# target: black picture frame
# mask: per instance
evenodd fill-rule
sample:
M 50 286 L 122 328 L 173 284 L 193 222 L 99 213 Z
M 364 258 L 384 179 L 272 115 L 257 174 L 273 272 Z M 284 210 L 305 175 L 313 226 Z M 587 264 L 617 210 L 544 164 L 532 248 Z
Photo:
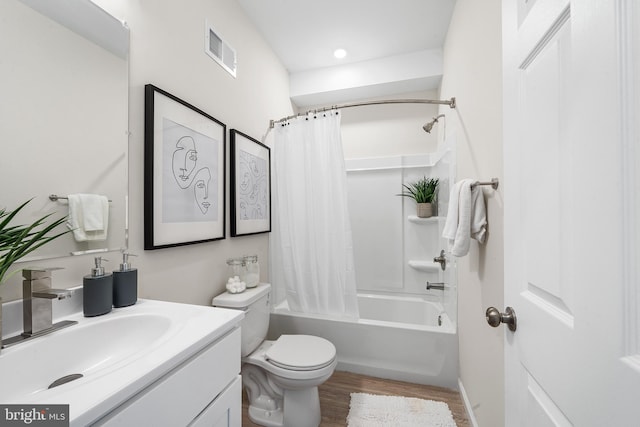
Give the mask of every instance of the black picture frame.
M 253 138 L 235 129 L 230 130 L 230 175 L 231 233 L 233 237 L 271 232 L 271 167 L 270 148 Z
M 144 250 L 151 250 L 225 239 L 225 195 L 226 125 L 198 108 L 151 84 L 146 84 L 145 89 L 144 212 Z

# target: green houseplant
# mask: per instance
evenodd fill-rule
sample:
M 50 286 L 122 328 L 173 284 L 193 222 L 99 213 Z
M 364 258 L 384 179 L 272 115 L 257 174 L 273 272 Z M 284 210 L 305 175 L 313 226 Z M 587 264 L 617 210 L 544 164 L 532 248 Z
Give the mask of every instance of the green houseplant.
M 400 196 L 408 197 L 414 199 L 417 204 L 417 216 L 423 218 L 431 217 L 433 213 L 433 209 L 432 205 L 437 199 L 437 194 L 439 182 L 439 179 L 435 178 L 429 178 L 423 177 L 417 181 L 407 184 L 403 184 L 404 189 Z
M 49 217 L 53 214 L 48 214 L 40 218 L 31 224 L 23 225 L 12 225 L 11 223 L 15 216 L 33 199 L 29 199 L 12 211 L 8 211 L 4 208 L 0 208 L 0 285 L 18 270 L 9 273 L 9 269 L 11 265 L 38 248 L 71 231 L 67 230 L 49 236 L 48 234 L 56 227 L 64 223 L 66 218 L 62 217 L 47 224 Z

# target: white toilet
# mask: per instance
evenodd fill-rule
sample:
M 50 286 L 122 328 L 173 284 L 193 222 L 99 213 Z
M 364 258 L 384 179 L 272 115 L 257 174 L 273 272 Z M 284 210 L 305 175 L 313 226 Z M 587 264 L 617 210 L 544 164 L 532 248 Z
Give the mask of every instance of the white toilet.
M 226 292 L 213 299 L 213 306 L 244 310 L 245 316 L 241 323 L 242 349 L 242 381 L 249 399 L 249 416 L 254 423 L 269 427 L 317 427 L 321 420 L 319 399 L 317 387 L 331 376 L 337 364 L 336 349 L 332 343 L 320 337 L 305 335 L 283 335 L 274 341 L 265 340 L 269 323 L 270 307 L 269 309 L 270 284 L 261 283 L 256 287 L 237 294 L 233 294 Z

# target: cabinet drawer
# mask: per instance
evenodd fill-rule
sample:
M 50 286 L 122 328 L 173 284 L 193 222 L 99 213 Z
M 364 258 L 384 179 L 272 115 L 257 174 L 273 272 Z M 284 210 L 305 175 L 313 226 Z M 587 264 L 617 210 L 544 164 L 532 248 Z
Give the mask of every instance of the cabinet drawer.
M 163 426 L 184 426 L 196 418 L 240 373 L 240 329 L 237 328 L 224 337 L 213 343 L 145 389 L 101 420 L 95 425 L 118 426 L 146 425 Z
M 240 427 L 242 423 L 242 381 L 239 374 L 234 381 L 191 423 L 188 427 Z

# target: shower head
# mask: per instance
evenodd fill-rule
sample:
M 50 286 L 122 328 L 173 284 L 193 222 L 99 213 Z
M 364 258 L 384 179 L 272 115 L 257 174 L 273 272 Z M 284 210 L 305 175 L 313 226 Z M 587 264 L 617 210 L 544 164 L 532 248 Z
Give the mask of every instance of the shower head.
M 423 130 L 428 133 L 430 133 L 435 123 L 437 123 L 439 118 L 442 118 L 446 116 L 443 114 L 441 114 L 436 117 L 433 118 L 432 121 L 431 121 L 427 123 L 423 126 Z
M 432 129 L 435 122 L 436 121 L 432 121 L 428 123 L 426 123 L 423 127 L 424 131 L 428 133 L 430 133 Z

